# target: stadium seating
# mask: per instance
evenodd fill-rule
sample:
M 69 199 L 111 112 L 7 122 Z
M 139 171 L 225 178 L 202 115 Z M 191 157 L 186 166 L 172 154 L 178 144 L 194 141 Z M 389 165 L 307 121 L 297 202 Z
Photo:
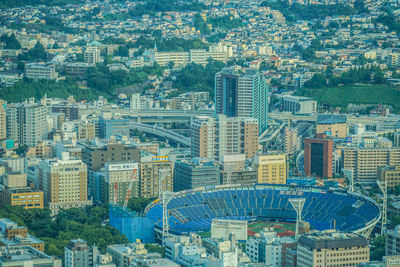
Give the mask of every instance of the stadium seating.
M 364 226 L 379 217 L 379 208 L 376 203 L 361 197 L 341 192 L 331 192 L 319 188 L 302 186 L 298 187 L 280 185 L 276 186 L 266 186 L 256 185 L 252 186 L 238 186 L 231 188 L 224 187 L 180 192 L 168 203 L 170 231 L 177 234 L 210 230 L 212 218 L 224 219 L 247 220 L 253 219 L 260 220 L 285 221 L 293 222 L 296 218 L 296 214 L 289 201 L 292 198 L 305 198 L 305 203 L 302 214 L 303 220 L 309 222 L 311 227 L 318 230 L 330 229 L 335 225 L 337 230 L 346 231 L 354 231 Z M 162 204 L 160 200 L 151 206 L 146 215 L 154 223 L 156 228 L 162 228 Z

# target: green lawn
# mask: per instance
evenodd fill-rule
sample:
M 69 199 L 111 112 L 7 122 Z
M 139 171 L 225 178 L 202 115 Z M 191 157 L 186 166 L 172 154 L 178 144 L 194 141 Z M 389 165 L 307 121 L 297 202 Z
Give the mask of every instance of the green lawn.
M 400 89 L 396 87 L 385 85 L 352 85 L 350 86 L 329 87 L 318 89 L 302 88 L 295 94 L 311 97 L 317 100 L 321 104 L 326 103 L 332 106 L 346 108 L 348 104 L 352 103 L 357 104 L 388 104 L 394 106 L 394 112 L 400 112 Z

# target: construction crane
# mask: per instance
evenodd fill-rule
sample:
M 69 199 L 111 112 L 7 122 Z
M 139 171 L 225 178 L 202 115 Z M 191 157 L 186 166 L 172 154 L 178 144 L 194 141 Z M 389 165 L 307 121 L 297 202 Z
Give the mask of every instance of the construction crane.
M 123 210 L 126 210 L 131 193 L 134 181 L 136 180 L 136 173 L 137 169 L 135 169 L 134 168 L 133 173 L 129 181 L 128 187 L 125 200 L 123 204 Z

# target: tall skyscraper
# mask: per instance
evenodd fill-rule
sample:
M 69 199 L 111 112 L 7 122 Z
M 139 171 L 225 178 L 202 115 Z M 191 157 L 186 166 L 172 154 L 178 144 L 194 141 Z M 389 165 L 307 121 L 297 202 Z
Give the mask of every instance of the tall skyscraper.
M 219 115 L 218 120 L 214 118 L 205 116 L 199 116 L 194 118 L 191 123 L 192 153 L 192 158 L 205 158 L 219 160 L 224 155 L 230 155 L 245 154 L 246 158 L 253 158 L 258 150 L 258 124 L 256 119 L 235 117 L 229 118 L 224 115 Z
M 267 127 L 268 105 L 268 87 L 266 84 L 265 77 L 255 69 L 247 69 L 244 74 L 239 73 L 232 68 L 225 68 L 216 74 L 215 81 L 216 114 L 223 114 L 229 117 L 250 117 L 258 120 L 260 133 L 264 131 Z
M 0 99 L 0 140 L 3 140 L 7 138 L 6 123 L 6 114 L 5 105 L 5 101 L 4 101 Z
M 306 176 L 310 176 L 314 175 L 320 177 L 332 177 L 333 168 L 332 170 L 333 162 L 332 160 L 333 156 L 333 143 L 332 139 L 322 138 L 306 138 L 304 141 L 304 168 Z
M 46 107 L 41 105 L 29 103 L 30 104 L 24 104 L 8 105 L 6 109 L 7 117 L 7 138 L 15 140 L 19 142 L 19 145 L 35 146 L 42 140 L 47 138 L 47 116 Z

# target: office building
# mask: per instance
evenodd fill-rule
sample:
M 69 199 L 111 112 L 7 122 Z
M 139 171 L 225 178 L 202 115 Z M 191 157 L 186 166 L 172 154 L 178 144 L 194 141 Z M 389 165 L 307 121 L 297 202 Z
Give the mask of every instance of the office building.
M 0 141 L 3 140 L 7 138 L 6 117 L 6 105 L 5 101 L 4 101 L 0 99 Z
M 7 138 L 17 141 L 21 145 L 34 146 L 42 140 L 47 139 L 47 114 L 45 106 L 34 104 L 16 104 L 14 105 L 8 105 L 6 109 L 7 115 Z
M 317 112 L 317 101 L 313 100 L 312 98 L 299 96 L 285 95 L 284 95 L 280 98 L 283 111 L 287 111 L 290 112 L 297 114 L 313 114 Z
M 24 226 L 19 226 L 13 221 L 7 218 L 0 218 L 0 247 L 4 246 L 9 247 L 30 246 L 44 253 L 44 242 L 28 233 L 28 228 Z
M 139 241 L 135 242 L 137 243 L 123 244 L 119 244 L 111 245 L 107 246 L 107 254 L 111 255 L 113 263 L 118 267 L 130 267 L 132 262 L 135 257 L 139 255 L 143 255 L 147 254 L 147 249 L 145 249 L 144 244 Z
M 70 241 L 64 249 L 64 267 L 94 267 L 94 263 L 95 259 L 100 255 L 96 247 L 90 247 L 85 240 L 81 239 L 75 239 Z
M 17 246 L 15 247 L 0 247 L 0 266 L 4 267 L 27 266 L 26 264 L 30 264 L 28 266 L 62 267 L 61 259 L 56 258 L 48 255 L 30 246 Z
M 295 128 L 285 127 L 285 129 L 284 152 L 289 155 L 293 155 L 299 148 L 299 138 L 297 128 Z
M 102 59 L 100 55 L 100 50 L 98 47 L 94 46 L 87 46 L 84 52 L 84 61 L 89 64 L 94 64 L 94 65 L 102 61 Z
M 322 232 L 317 232 L 303 235 L 299 238 L 297 246 L 297 267 L 311 267 L 346 266 L 357 266 L 362 263 L 369 262 L 370 255 L 370 251 L 367 239 L 364 237 L 354 233 L 342 233 L 331 231 L 326 231 Z
M 153 198 L 159 197 L 159 192 L 160 178 L 161 180 L 161 192 L 166 191 L 173 191 L 173 163 L 166 157 L 155 156 L 148 160 L 143 158 L 140 164 L 140 168 L 139 193 L 140 197 Z
M 304 143 L 304 168 L 306 176 L 313 176 L 329 178 L 333 176 L 333 143 L 332 139 L 322 138 L 305 138 Z
M 264 132 L 267 128 L 268 106 L 268 87 L 266 84 L 265 77 L 256 70 L 254 69 L 247 69 L 244 74 L 240 74 L 232 68 L 225 68 L 216 74 L 215 79 L 215 88 L 216 114 L 223 114 L 229 117 L 241 117 L 254 118 L 258 120 L 259 130 L 260 133 Z
M 179 161 L 175 163 L 174 170 L 174 191 L 179 191 L 197 188 L 206 186 L 219 185 L 220 183 L 220 168 L 218 163 L 213 160 L 194 159 L 191 161 Z
M 387 186 L 390 188 L 400 185 L 400 165 L 396 165 L 398 166 L 394 166 L 390 167 L 391 166 L 380 167 L 378 171 L 378 177 L 377 175 L 378 181 L 384 182 L 387 182 Z
M 45 203 L 50 209 L 53 215 L 57 214 L 60 209 L 66 209 L 76 207 L 81 207 L 93 204 L 88 200 L 87 179 L 87 165 L 80 160 L 70 160 L 65 153 L 62 160 L 44 160 L 39 163 L 39 187 L 44 193 L 44 199 Z
M 288 172 L 287 155 L 285 154 L 271 154 L 267 155 L 257 155 L 255 160 L 258 169 L 258 173 L 257 177 L 258 183 L 279 184 L 286 184 L 286 180 L 288 176 Z
M 400 166 L 400 148 L 390 148 L 368 147 L 352 147 L 350 148 L 346 148 L 342 150 L 342 154 L 343 168 L 353 170 L 354 181 L 358 183 L 375 183 L 378 175 L 378 170 L 380 167 L 391 166 Z
M 104 167 L 106 162 L 121 162 L 128 161 L 139 162 L 140 158 L 140 149 L 139 149 L 132 145 L 120 143 L 110 143 L 106 144 L 100 143 L 82 143 L 83 148 L 82 151 L 82 161 L 87 164 L 89 169 L 94 170 L 99 170 Z
M 230 155 L 245 154 L 246 158 L 253 158 L 258 150 L 258 125 L 256 119 L 248 118 L 232 117 L 230 118 L 219 114 L 218 119 L 202 116 L 195 117 L 191 122 L 192 158 L 205 158 L 219 160 L 224 155 Z
M 318 116 L 317 121 L 316 130 L 316 134 L 324 134 L 329 137 L 340 138 L 344 138 L 346 137 L 348 133 L 347 128 L 347 119 L 346 115 L 323 114 Z
M 132 182 L 132 186 L 129 198 L 135 198 L 139 197 L 139 168 L 138 163 L 130 162 L 122 162 L 118 163 L 114 162 L 109 162 L 105 164 L 105 174 L 101 184 L 101 199 L 103 203 L 111 202 L 119 205 L 123 204 L 125 200 L 127 195 L 130 181 Z
M 53 80 L 57 78 L 58 76 L 57 72 L 55 70 L 55 66 L 52 64 L 29 63 L 28 63 L 26 64 L 25 65 L 25 70 L 24 68 L 25 73 L 24 73 L 26 78 L 37 80 L 43 79 L 48 80 Z
M 254 169 L 250 167 L 245 169 L 240 170 L 236 170 L 230 171 L 230 184 L 246 184 L 251 185 L 257 183 L 257 178 L 258 174 L 257 170 Z M 220 173 L 220 176 L 221 184 L 229 184 L 228 181 L 228 175 L 229 175 L 227 170 L 222 169 Z
M 391 229 L 386 231 L 386 238 L 385 255 L 387 256 L 400 255 L 400 227 L 399 225 L 394 228 L 396 229 Z

